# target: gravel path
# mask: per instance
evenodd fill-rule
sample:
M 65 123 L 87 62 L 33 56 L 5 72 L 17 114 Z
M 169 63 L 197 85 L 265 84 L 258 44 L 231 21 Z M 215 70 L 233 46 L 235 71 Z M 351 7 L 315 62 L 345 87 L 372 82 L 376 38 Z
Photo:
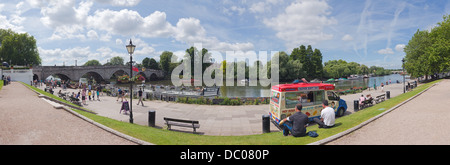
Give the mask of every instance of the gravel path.
M 0 92 L 0 145 L 13 145 L 17 144 L 22 145 L 79 145 L 129 145 L 136 144 L 131 142 L 103 130 L 63 110 L 57 110 L 45 101 L 37 97 L 37 95 L 26 87 L 19 83 L 14 82 L 7 86 L 4 86 Z
M 450 103 L 450 80 L 446 79 L 435 86 L 431 88 L 426 92 L 388 114 L 382 117 L 354 132 L 330 143 L 332 145 L 361 145 L 375 145 L 379 144 L 388 145 L 396 144 L 407 145 L 414 144 L 412 145 L 446 144 L 446 145 L 450 144 L 450 129 L 447 128 L 450 124 L 450 109 L 448 109 L 448 103 Z

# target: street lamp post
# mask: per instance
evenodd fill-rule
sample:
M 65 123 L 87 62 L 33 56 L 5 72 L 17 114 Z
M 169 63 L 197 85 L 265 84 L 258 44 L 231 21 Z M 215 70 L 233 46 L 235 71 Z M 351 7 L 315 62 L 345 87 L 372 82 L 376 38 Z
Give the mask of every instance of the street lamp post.
M 130 117 L 129 122 L 132 123 L 133 123 L 133 119 L 132 106 L 132 99 L 133 95 L 132 90 L 133 81 L 131 81 L 131 79 L 133 75 L 132 64 L 133 64 L 132 59 L 132 55 L 134 52 L 136 46 L 132 44 L 131 38 L 130 41 L 129 45 L 126 45 L 127 50 L 130 56 L 130 81 L 129 79 L 130 85 Z
M 403 93 L 407 92 L 406 91 L 405 86 L 405 80 L 404 65 L 405 60 L 403 57 L 402 62 L 402 67 L 403 81 Z

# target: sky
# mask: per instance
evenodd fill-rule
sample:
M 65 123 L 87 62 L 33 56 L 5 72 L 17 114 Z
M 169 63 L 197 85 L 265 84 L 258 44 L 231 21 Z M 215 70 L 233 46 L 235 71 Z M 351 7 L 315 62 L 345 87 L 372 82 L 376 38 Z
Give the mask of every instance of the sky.
M 209 0 L 144 0 L 0 0 L 0 28 L 29 34 L 35 37 L 43 66 L 66 65 L 81 65 L 89 60 L 96 59 L 103 64 L 113 57 L 120 56 L 128 62 L 129 56 L 125 47 L 131 38 L 136 48 L 133 58 L 140 64 L 145 57 L 154 58 L 158 61 L 162 51 L 171 51 L 181 57 L 186 49 L 199 43 L 208 50 L 221 52 L 230 51 L 284 51 L 290 54 L 293 48 L 303 45 L 309 45 L 322 51 L 323 62 L 340 59 L 372 66 L 379 66 L 391 69 L 401 68 L 401 60 L 405 55 L 403 48 L 417 30 L 429 30 L 443 20 L 443 16 L 450 13 L 450 1 L 442 0 L 331 0 Z

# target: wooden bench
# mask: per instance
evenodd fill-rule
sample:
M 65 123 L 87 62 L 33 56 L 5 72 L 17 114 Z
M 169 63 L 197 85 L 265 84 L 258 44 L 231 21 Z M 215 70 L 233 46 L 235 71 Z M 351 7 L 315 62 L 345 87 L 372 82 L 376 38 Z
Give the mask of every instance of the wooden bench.
M 378 96 L 377 96 L 375 100 L 377 104 L 383 101 L 385 101 L 385 94 L 383 94 Z
M 200 127 L 199 121 L 187 120 L 177 119 L 164 117 L 165 122 L 166 120 L 166 125 L 169 127 L 166 129 L 171 130 L 171 126 L 173 125 L 175 126 L 193 128 L 193 132 L 196 133 L 196 129 Z

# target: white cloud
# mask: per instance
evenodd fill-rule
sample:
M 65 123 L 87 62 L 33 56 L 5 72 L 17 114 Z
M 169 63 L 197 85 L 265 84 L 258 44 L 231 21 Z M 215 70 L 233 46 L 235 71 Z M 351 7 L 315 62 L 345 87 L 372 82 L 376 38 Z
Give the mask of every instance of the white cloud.
M 246 43 L 233 43 L 223 42 L 219 41 L 216 37 L 210 37 L 206 35 L 206 30 L 201 25 L 199 20 L 195 18 L 182 18 L 177 22 L 176 28 L 175 39 L 178 41 L 185 42 L 189 45 L 193 46 L 196 43 L 202 43 L 203 47 L 212 50 L 219 51 L 238 50 L 247 51 L 253 49 L 253 44 L 248 42 Z
M 83 2 L 78 3 L 78 8 L 75 8 L 76 2 L 73 0 L 66 0 L 62 1 L 49 1 L 47 5 L 41 8 L 41 14 L 44 16 L 39 20 L 46 26 L 54 29 L 53 35 L 49 38 L 53 40 L 66 39 L 85 39 L 84 33 L 86 22 L 87 17 L 90 10 L 93 4 L 91 1 Z M 31 5 L 37 5 L 41 6 L 44 5 L 44 2 L 33 2 L 29 1 Z
M 253 49 L 253 44 L 249 43 L 235 43 L 223 42 L 213 36 L 209 36 L 197 18 L 180 18 L 175 26 L 167 21 L 166 12 L 156 11 L 144 17 L 138 12 L 134 10 L 124 9 L 117 11 L 109 9 L 101 9 L 94 12 L 90 12 L 94 1 L 83 1 L 79 2 L 75 0 L 52 1 L 42 0 L 28 0 L 29 5 L 36 8 L 40 8 L 42 16 L 40 20 L 45 26 L 53 29 L 53 33 L 49 40 L 76 39 L 86 40 L 85 39 L 108 41 L 115 35 L 151 38 L 173 38 L 177 41 L 191 45 L 195 43 L 202 43 L 204 47 L 213 50 L 248 50 Z M 120 6 L 133 6 L 138 4 L 141 0 L 115 0 L 111 1 L 101 0 L 94 0 L 96 2 Z M 239 15 L 244 13 L 247 9 L 234 5 L 230 7 L 230 11 L 237 13 Z M 140 50 L 136 50 L 138 54 L 147 54 L 156 52 L 152 47 Z M 116 44 L 120 44 L 121 41 L 116 40 Z M 267 3 L 273 3 L 271 0 Z
M 266 12 L 271 11 L 272 5 L 274 5 L 281 2 L 281 0 L 267 0 L 265 1 L 260 1 L 251 5 L 249 9 L 250 12 L 255 13 L 262 13 Z
M 74 0 L 65 0 L 61 1 L 50 1 L 47 7 L 41 7 L 41 13 L 43 16 L 40 21 L 45 25 L 49 27 L 54 28 L 61 26 L 68 26 L 78 24 L 84 24 L 88 13 L 93 3 L 88 1 L 89 2 L 80 2 L 77 9 L 73 6 L 76 4 Z
M 337 23 L 336 19 L 327 17 L 331 14 L 329 11 L 331 8 L 326 1 L 318 0 L 308 0 L 300 2 L 294 2 L 287 7 L 286 7 L 284 12 L 273 18 L 268 19 L 264 19 L 264 24 L 269 27 L 273 29 L 277 32 L 276 36 L 286 42 L 287 49 L 291 49 L 298 46 L 302 44 L 313 44 L 317 43 L 321 41 L 329 40 L 333 38 L 333 34 L 327 34 L 322 30 L 327 26 L 332 25 Z
M 110 59 L 117 56 L 121 57 L 125 60 L 123 61 L 129 61 L 129 56 L 125 53 L 119 53 L 112 50 L 111 48 L 107 47 L 101 47 L 96 50 L 97 52 L 89 54 L 88 60 L 95 59 L 99 60 L 99 62 L 103 64 L 108 62 L 107 61 Z
M 353 39 L 353 37 L 351 35 L 347 34 L 343 36 L 342 39 L 344 41 L 352 41 Z
M 133 44 L 136 45 L 137 45 L 135 51 L 133 55 L 136 56 L 150 56 L 155 54 L 155 49 L 150 45 L 143 40 L 139 38 L 134 38 L 136 39 L 132 39 Z M 130 40 L 125 41 L 128 43 L 129 41 Z
M 122 9 L 124 10 L 116 11 L 108 10 L 96 11 L 93 16 L 89 16 L 87 20 L 89 27 L 101 30 L 106 31 L 112 34 L 127 35 L 136 35 L 138 34 L 147 37 L 168 37 L 173 31 L 173 27 L 166 20 L 166 15 L 164 12 L 156 11 L 148 16 L 147 17 L 143 17 L 136 11 L 126 9 Z
M 405 44 L 398 44 L 395 46 L 395 50 L 399 52 L 403 52 L 405 47 Z
M 48 65 L 52 64 L 61 65 L 64 63 L 67 65 L 75 65 L 75 60 L 77 60 L 77 65 L 79 66 L 90 60 L 94 59 L 98 60 L 103 64 L 107 62 L 107 60 L 113 57 L 120 56 L 126 60 L 129 56 L 125 53 L 114 52 L 111 48 L 107 47 L 101 47 L 92 52 L 89 46 L 87 47 L 78 47 L 66 49 L 59 49 L 61 48 L 53 49 L 46 49 L 39 47 L 38 48 L 39 53 L 41 57 L 43 65 Z
M 95 1 L 100 3 L 109 4 L 115 6 L 135 6 L 140 3 L 141 0 L 95 0 Z
M 46 2 L 48 1 L 44 0 L 26 0 L 28 3 L 29 5 L 30 3 L 31 7 L 39 8 L 44 7 Z
M 0 14 L 0 29 L 12 29 L 14 31 L 19 32 L 23 32 L 24 27 L 20 25 L 17 24 L 17 22 L 15 22 L 9 19 L 5 16 Z
M 87 38 L 83 35 L 84 27 L 81 25 L 72 25 L 70 26 L 62 26 L 56 27 L 51 37 L 49 38 L 52 40 L 71 39 L 80 39 L 82 40 Z
M 120 39 L 116 39 L 116 44 L 119 45 L 123 45 L 123 41 Z
M 21 33 L 25 32 L 22 24 L 26 19 L 27 18 L 23 17 L 20 16 L 22 12 L 20 9 L 23 3 L 19 2 L 19 3 L 15 5 L 9 4 L 0 4 L 0 25 L 0 29 L 11 29 L 14 31 Z M 9 15 L 2 15 L 1 13 L 12 13 Z
M 377 52 L 380 54 L 385 54 L 383 55 L 388 54 L 394 54 L 393 50 L 390 48 L 385 48 L 387 49 L 382 49 Z
M 44 49 L 38 46 L 38 50 L 42 60 L 43 65 L 44 64 L 55 64 L 62 65 L 64 61 L 67 65 L 71 64 L 75 64 L 75 58 L 77 61 L 77 65 L 81 65 L 85 63 L 88 59 L 88 57 L 92 54 L 89 47 L 77 47 L 69 49 L 58 49 L 60 48 L 54 49 Z
M 99 37 L 97 33 L 98 32 L 93 31 L 95 30 L 90 30 L 89 32 L 88 30 L 87 36 L 88 38 L 93 39 L 98 39 Z
M 223 12 L 226 14 L 231 16 L 232 15 L 235 13 L 238 15 L 241 15 L 245 13 L 246 9 L 242 7 L 234 6 L 229 7 L 231 8 L 225 8 L 224 7 Z
M 249 8 L 250 12 L 255 13 L 262 13 L 266 11 L 266 10 L 270 10 L 269 6 L 267 6 L 265 2 L 259 2 L 254 4 Z

